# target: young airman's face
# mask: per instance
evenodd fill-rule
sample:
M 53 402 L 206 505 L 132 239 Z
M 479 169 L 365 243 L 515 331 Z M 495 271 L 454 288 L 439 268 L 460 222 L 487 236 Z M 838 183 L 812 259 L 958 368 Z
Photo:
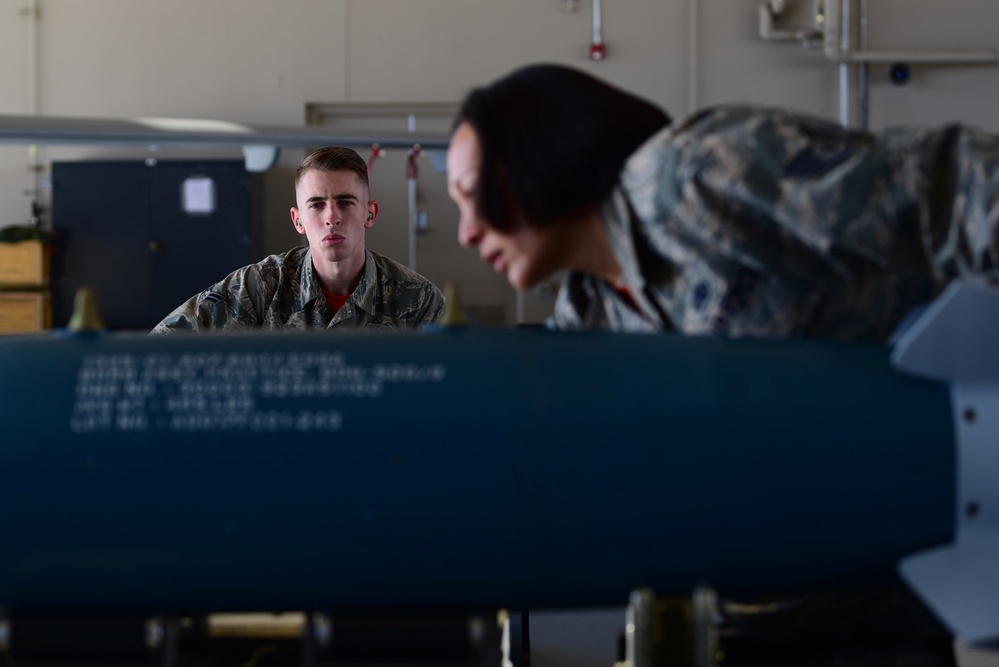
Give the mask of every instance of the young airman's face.
M 353 171 L 337 171 L 329 172 L 310 170 L 303 175 L 296 187 L 297 206 L 291 209 L 292 218 L 296 225 L 296 230 L 307 237 L 315 261 L 340 262 L 345 260 L 360 261 L 363 266 L 365 251 L 365 231 L 373 225 L 378 211 L 377 203 L 368 199 L 368 190 Z

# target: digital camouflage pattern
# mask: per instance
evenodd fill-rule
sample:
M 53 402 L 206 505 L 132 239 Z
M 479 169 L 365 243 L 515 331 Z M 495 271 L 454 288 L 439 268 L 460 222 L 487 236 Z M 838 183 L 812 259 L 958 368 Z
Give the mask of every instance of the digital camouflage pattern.
M 624 331 L 674 330 L 688 334 L 773 337 L 804 336 L 853 340 L 884 340 L 914 306 L 934 298 L 949 280 L 959 277 L 988 282 L 999 282 L 999 138 L 958 124 L 935 129 L 892 129 L 875 135 L 846 129 L 830 122 L 780 110 L 737 106 L 709 109 L 655 135 L 628 160 L 620 183 L 600 212 L 630 297 L 593 275 L 567 274 L 550 324 L 560 328 L 601 328 Z
M 412 329 L 437 322 L 444 310 L 445 297 L 433 283 L 402 265 L 367 249 L 365 266 L 360 282 L 343 307 L 336 314 L 332 313 L 314 271 L 309 247 L 301 246 L 279 255 L 272 255 L 257 263 L 241 268 L 178 307 L 152 330 L 153 334 L 257 328 L 273 330 L 291 330 L 349 328 Z

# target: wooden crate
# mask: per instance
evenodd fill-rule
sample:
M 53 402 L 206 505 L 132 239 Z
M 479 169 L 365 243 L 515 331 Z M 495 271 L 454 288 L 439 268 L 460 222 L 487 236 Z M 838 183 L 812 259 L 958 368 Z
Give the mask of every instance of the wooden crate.
M 49 281 L 49 258 L 47 249 L 41 241 L 33 240 L 26 240 L 10 243 L 0 241 L 0 286 L 46 286 Z
M 31 333 L 43 331 L 51 328 L 51 309 L 50 296 L 47 291 L 21 292 L 0 292 L 0 334 Z

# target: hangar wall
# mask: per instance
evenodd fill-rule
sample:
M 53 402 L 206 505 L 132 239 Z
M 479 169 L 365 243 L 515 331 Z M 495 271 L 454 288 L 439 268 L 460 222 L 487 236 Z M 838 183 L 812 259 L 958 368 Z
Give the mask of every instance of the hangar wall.
M 601 63 L 587 59 L 592 23 L 590 0 L 287 0 L 249 5 L 241 0 L 88 0 L 84 3 L 49 0 L 0 0 L 0 113 L 106 117 L 177 116 L 267 124 L 302 124 L 308 104 L 455 104 L 471 88 L 528 62 L 551 61 L 578 66 L 661 104 L 675 116 L 722 101 L 781 105 L 836 118 L 838 111 L 838 67 L 813 48 L 763 42 L 758 35 L 757 0 L 606 0 L 603 4 L 603 34 L 609 56 Z M 999 66 L 972 67 L 916 68 L 906 87 L 890 84 L 885 67 L 870 70 L 870 126 L 964 120 L 999 132 Z M 989 0 L 953 0 L 945 6 L 931 0 L 881 0 L 868 6 L 868 47 L 880 49 L 997 49 L 999 6 Z M 124 157 L 156 158 L 239 157 L 237 152 L 200 149 L 114 149 L 106 147 L 42 147 L 35 158 L 26 146 L 0 146 L 0 226 L 25 223 L 35 188 L 47 206 L 49 165 L 54 160 Z M 454 281 L 481 300 L 497 300 L 513 322 L 514 290 L 455 242 L 456 217 L 446 209 L 435 218 L 435 233 L 422 239 L 432 257 L 453 256 L 453 261 L 418 267 L 436 282 Z M 304 153 L 288 149 L 264 180 L 265 252 L 279 252 L 301 241 L 289 225 L 288 208 L 293 202 L 292 171 Z M 369 246 L 396 248 L 405 228 L 400 211 L 385 212 L 369 236 Z M 791 0 L 789 23 L 808 23 L 812 0 Z M 551 302 L 547 293 L 531 294 L 529 319 L 540 319 Z

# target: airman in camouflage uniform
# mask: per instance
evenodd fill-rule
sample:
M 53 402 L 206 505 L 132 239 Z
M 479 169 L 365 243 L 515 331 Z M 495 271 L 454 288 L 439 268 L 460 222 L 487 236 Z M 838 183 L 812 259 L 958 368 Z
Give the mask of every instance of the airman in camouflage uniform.
M 913 306 L 931 299 L 953 278 L 999 281 L 999 137 L 956 125 L 935 129 L 893 129 L 877 134 L 846 130 L 837 124 L 776 109 L 731 106 L 709 109 L 656 134 L 627 160 L 619 183 L 599 213 L 623 276 L 616 287 L 590 273 L 567 273 L 550 324 L 563 329 L 598 328 L 626 331 L 673 330 L 689 334 L 779 337 L 797 336 L 884 340 Z
M 338 312 L 332 313 L 314 272 L 310 248 L 301 246 L 279 255 L 272 255 L 257 263 L 238 270 L 180 306 L 155 327 L 152 333 L 163 333 L 260 328 L 274 330 L 361 328 L 411 329 L 437 322 L 445 306 L 443 294 L 435 285 L 406 267 L 371 250 L 366 250 L 366 262 L 359 284 Z
M 186 331 L 204 331 L 258 328 L 273 330 L 359 328 L 411 329 L 436 322 L 444 312 L 445 298 L 441 291 L 424 277 L 398 263 L 366 248 L 366 231 L 375 224 L 380 205 L 370 197 L 367 165 L 354 150 L 341 147 L 324 147 L 309 154 L 295 172 L 296 205 L 289 209 L 296 232 L 306 237 L 309 244 L 278 255 L 272 255 L 258 263 L 240 269 L 177 308 L 153 329 L 153 334 Z

